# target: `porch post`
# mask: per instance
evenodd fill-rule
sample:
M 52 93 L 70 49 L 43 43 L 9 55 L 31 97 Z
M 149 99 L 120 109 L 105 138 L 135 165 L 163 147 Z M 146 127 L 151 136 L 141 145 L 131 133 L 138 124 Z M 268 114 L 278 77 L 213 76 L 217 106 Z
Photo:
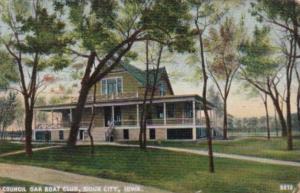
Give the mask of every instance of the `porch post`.
M 33 131 L 33 133 L 32 137 L 35 142 L 36 138 L 36 110 L 33 110 L 34 116 L 34 127 L 32 133 Z
M 199 114 L 199 120 L 201 126 L 202 124 L 202 116 L 201 109 L 200 107 Z
M 164 125 L 168 124 L 167 123 L 167 120 L 166 117 L 167 119 L 166 114 L 167 116 L 166 109 L 166 104 L 164 101 L 163 106 L 163 111 L 164 121 Z
M 196 140 L 196 106 L 195 101 L 194 99 L 192 103 L 193 109 L 193 140 Z
M 54 123 L 53 110 L 51 110 L 51 121 L 52 127 Z
M 36 121 L 37 117 L 36 114 L 36 110 L 32 111 L 34 112 L 34 131 L 36 128 Z
M 213 118 L 212 109 L 209 110 L 210 122 L 212 123 Z
M 136 104 L 136 126 L 139 127 L 139 118 L 140 120 L 139 115 L 139 104 Z
M 73 120 L 72 113 L 72 109 L 70 107 L 70 111 L 69 118 L 70 124 L 71 124 Z
M 193 101 L 193 125 L 196 125 L 196 112 L 195 101 Z
M 114 117 L 115 113 L 114 110 L 114 106 L 112 106 L 112 121 L 114 125 L 114 121 L 116 120 L 114 120 L 115 116 Z

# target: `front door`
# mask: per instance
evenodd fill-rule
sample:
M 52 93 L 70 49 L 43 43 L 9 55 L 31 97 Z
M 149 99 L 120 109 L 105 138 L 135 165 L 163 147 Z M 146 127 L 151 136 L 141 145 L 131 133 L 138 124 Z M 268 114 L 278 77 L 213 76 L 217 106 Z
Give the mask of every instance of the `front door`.
M 105 126 L 108 127 L 109 126 L 109 122 L 113 121 L 112 120 L 112 111 L 111 107 L 106 107 L 104 108 L 104 112 Z

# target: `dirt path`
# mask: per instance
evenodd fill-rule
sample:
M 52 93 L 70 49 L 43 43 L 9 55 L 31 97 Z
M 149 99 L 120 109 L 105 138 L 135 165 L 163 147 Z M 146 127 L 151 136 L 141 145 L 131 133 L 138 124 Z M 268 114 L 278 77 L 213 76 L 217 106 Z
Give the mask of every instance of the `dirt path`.
M 157 193 L 169 193 L 166 191 L 160 190 L 155 188 L 117 181 L 93 177 L 82 175 L 66 172 L 38 167 L 21 165 L 9 164 L 0 163 L 0 177 L 4 177 L 13 179 L 17 180 L 21 180 L 45 185 L 65 187 L 66 189 L 66 186 L 74 188 L 102 188 L 102 191 L 94 191 L 97 192 L 124 192 L 124 188 L 134 187 L 136 191 L 129 191 L 132 192 Z M 74 192 L 79 192 L 75 190 Z

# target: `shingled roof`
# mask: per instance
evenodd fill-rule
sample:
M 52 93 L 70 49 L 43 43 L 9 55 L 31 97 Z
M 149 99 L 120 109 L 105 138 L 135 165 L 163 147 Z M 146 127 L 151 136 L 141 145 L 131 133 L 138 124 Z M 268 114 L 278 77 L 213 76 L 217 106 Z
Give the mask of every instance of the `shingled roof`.
M 129 73 L 138 81 L 144 86 L 146 86 L 146 71 L 144 71 L 134 66 L 127 63 L 122 63 L 121 66 Z M 173 93 L 173 91 L 172 86 L 171 86 L 167 72 L 165 67 L 161 67 L 163 68 L 159 68 L 158 76 L 157 79 L 160 80 L 162 76 L 165 76 L 170 87 Z M 154 81 L 155 69 L 152 69 L 148 71 L 150 72 L 149 76 L 149 81 L 150 83 Z

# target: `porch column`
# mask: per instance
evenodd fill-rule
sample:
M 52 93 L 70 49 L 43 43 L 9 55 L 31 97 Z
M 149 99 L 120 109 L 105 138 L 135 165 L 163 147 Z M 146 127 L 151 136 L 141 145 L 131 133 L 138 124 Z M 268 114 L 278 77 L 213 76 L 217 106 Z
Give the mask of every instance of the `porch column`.
M 166 114 L 167 116 L 166 109 L 166 104 L 164 101 L 163 106 L 163 113 L 164 121 L 164 125 L 168 124 L 167 123 L 167 120 L 166 117 L 167 119 Z
M 139 127 L 139 119 L 140 121 L 139 114 L 139 104 L 136 104 L 136 126 Z
M 195 139 L 196 141 L 196 106 L 195 101 L 194 99 L 192 103 L 193 109 L 193 131 L 192 132 L 193 136 L 192 136 L 194 141 Z
M 72 109 L 70 107 L 69 114 L 69 118 L 70 124 L 71 124 L 73 120 L 72 113 Z
M 37 115 L 36 110 L 33 110 L 34 116 L 34 131 L 36 128 L 37 123 L 36 125 L 37 121 L 36 123 L 37 116 L 36 113 Z
M 112 106 L 112 121 L 114 125 L 114 120 L 115 122 L 114 118 L 115 118 L 114 106 Z
M 35 142 L 36 138 L 36 130 L 34 128 L 33 132 L 33 136 L 32 137 Z
M 194 100 L 193 103 L 193 125 L 196 125 L 196 105 Z
M 53 110 L 51 110 L 51 121 L 52 127 L 54 123 Z
M 200 107 L 199 113 L 199 117 L 200 125 L 202 125 L 202 113 L 200 112 L 202 112 Z

